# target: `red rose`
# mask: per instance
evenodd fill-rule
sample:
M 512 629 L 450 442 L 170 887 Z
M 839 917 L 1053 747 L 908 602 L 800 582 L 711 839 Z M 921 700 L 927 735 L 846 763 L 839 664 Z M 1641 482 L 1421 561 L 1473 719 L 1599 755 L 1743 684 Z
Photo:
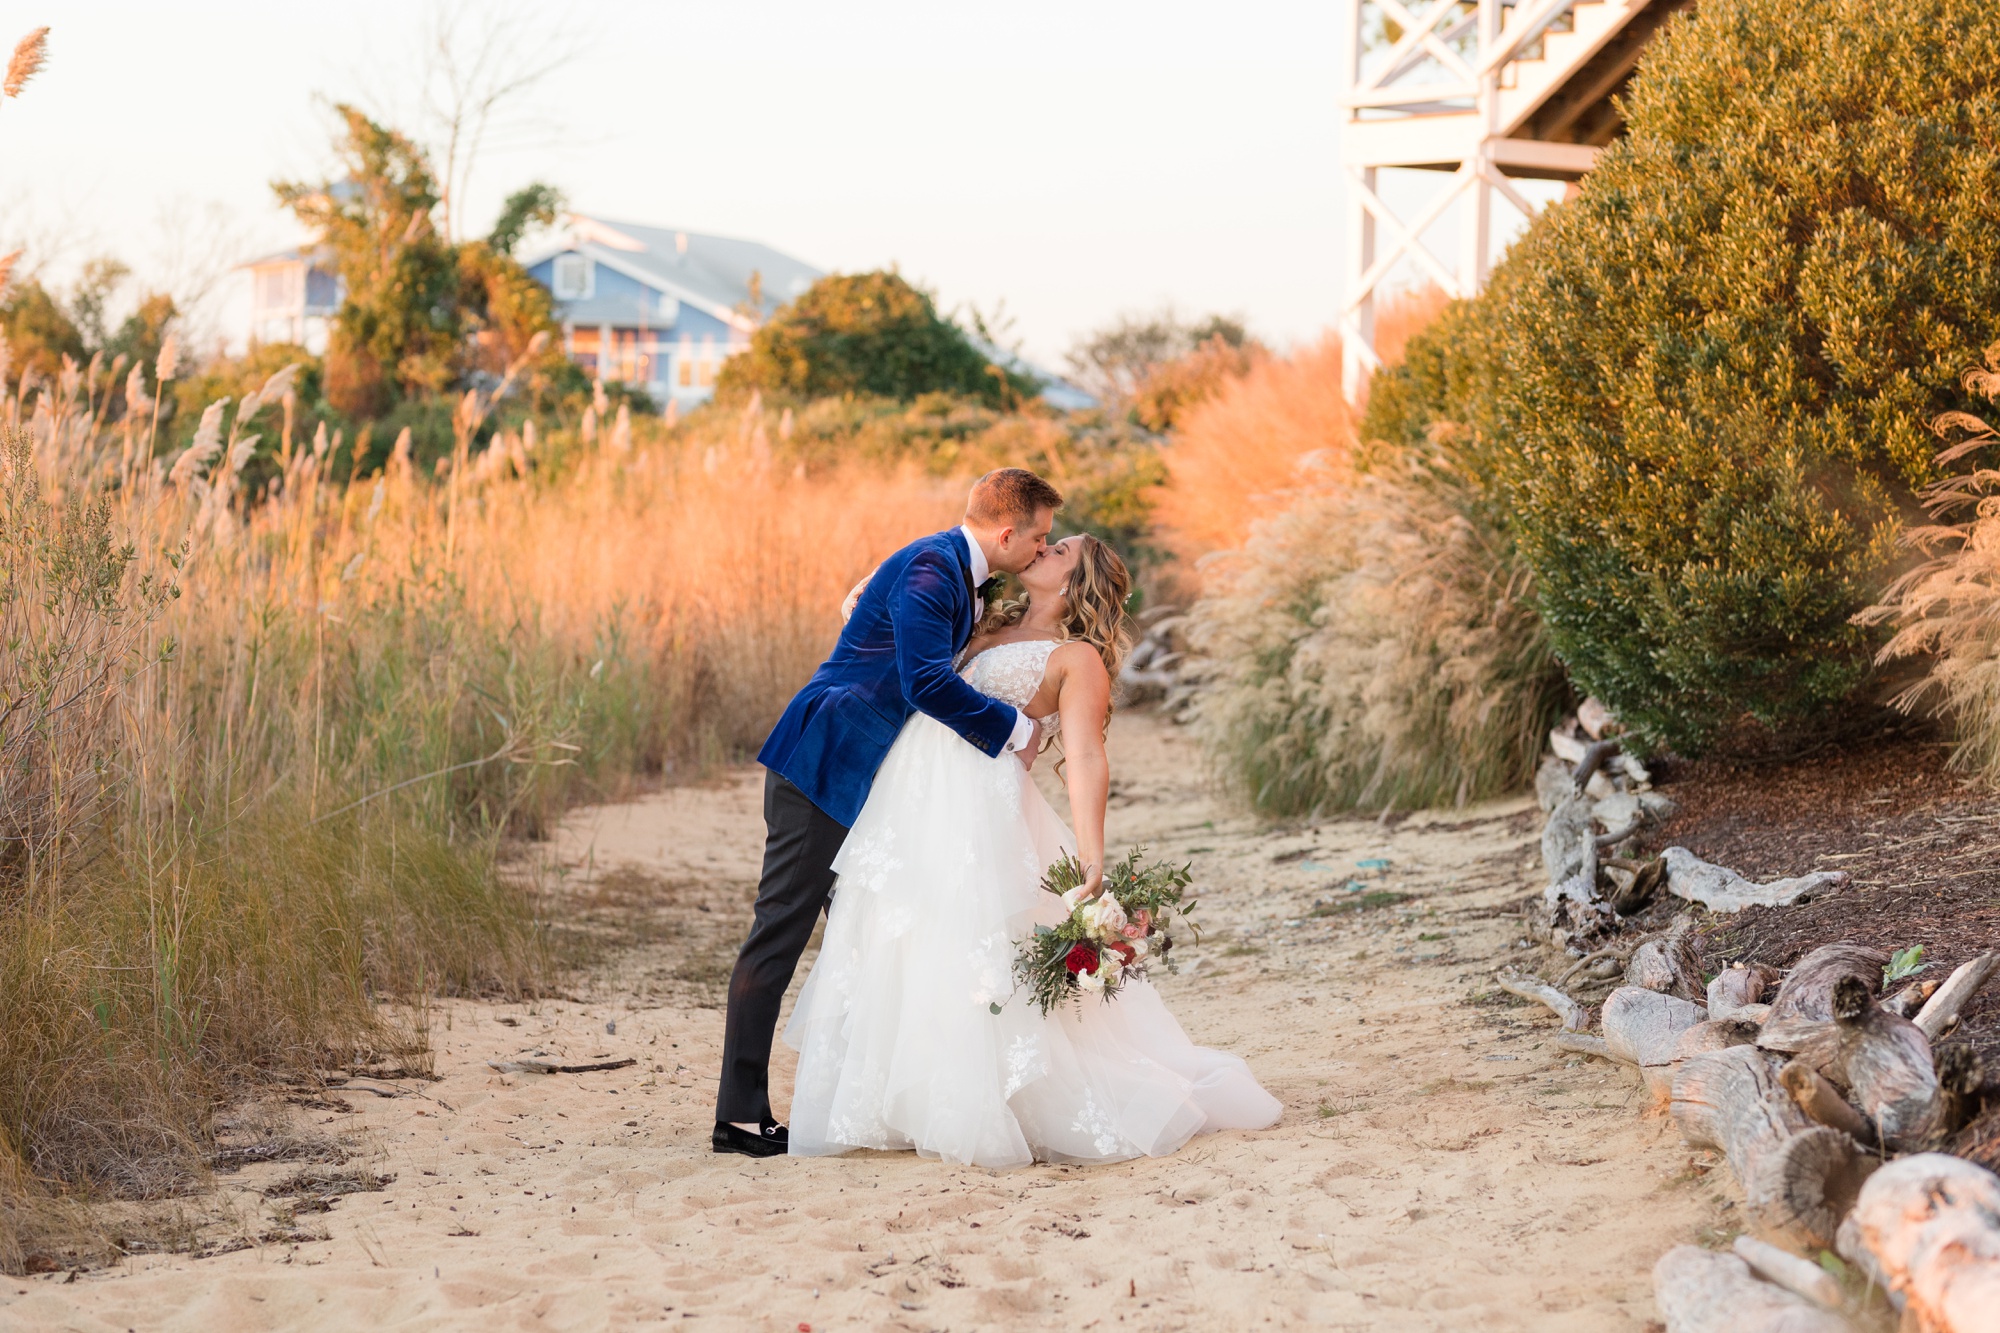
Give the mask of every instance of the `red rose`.
M 1125 964 L 1131 964 L 1136 956 L 1136 951 L 1133 946 L 1120 942 L 1114 941 L 1104 946 L 1117 953 Z
M 1072 975 L 1084 972 L 1094 972 L 1097 968 L 1100 960 L 1098 951 L 1089 944 L 1080 942 L 1072 946 L 1065 959 L 1066 970 Z

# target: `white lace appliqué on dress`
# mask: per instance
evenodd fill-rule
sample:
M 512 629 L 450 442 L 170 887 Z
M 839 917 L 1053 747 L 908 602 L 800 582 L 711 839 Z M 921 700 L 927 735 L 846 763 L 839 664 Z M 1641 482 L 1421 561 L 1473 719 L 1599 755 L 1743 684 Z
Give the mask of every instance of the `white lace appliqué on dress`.
M 1172 1152 L 1198 1131 L 1274 1124 L 1280 1108 L 1238 1057 L 1193 1045 L 1149 983 L 1130 982 L 1117 1000 L 1067 1007 L 1045 1018 L 1012 984 L 1013 944 L 1040 923 L 1061 920 L 1060 902 L 1037 887 L 1045 867 L 1074 850 L 1074 838 L 1013 755 L 991 757 L 921 713 L 909 719 L 878 772 L 867 802 L 834 865 L 840 875 L 821 950 L 784 1035 L 800 1056 L 791 1113 L 791 1152 L 811 1156 L 864 1148 L 904 1148 L 958 1163 L 1004 1168 L 1037 1160 L 1096 1162 Z M 1055 642 L 1034 640 L 997 645 L 966 664 L 961 674 L 980 692 L 1022 708 L 1038 693 Z

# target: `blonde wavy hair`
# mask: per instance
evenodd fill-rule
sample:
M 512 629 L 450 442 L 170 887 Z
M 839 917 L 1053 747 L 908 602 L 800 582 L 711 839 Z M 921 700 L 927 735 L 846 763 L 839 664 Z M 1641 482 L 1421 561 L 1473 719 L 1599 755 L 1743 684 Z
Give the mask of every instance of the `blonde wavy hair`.
M 1131 589 L 1131 578 L 1126 564 L 1116 551 L 1094 536 L 1083 533 L 1078 561 L 1069 577 L 1064 609 L 1058 625 L 1062 641 L 1079 640 L 1094 647 L 1114 681 L 1131 644 L 1126 606 Z M 1000 603 L 990 610 L 978 629 L 981 635 L 994 633 L 1021 622 L 1030 607 L 1030 596 Z

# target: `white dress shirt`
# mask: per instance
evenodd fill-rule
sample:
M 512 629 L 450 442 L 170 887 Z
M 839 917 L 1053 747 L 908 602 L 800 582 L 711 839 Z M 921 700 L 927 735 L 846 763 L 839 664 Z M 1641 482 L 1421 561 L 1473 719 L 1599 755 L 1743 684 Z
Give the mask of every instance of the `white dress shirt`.
M 990 567 L 979 542 L 969 528 L 961 525 L 959 530 L 969 546 L 971 575 L 975 590 L 973 613 L 975 627 L 984 616 L 985 604 L 976 591 L 990 576 Z M 1027 748 L 1033 733 L 1033 720 L 1016 708 L 1016 720 L 1012 734 L 1003 750 L 1007 752 L 1016 752 Z

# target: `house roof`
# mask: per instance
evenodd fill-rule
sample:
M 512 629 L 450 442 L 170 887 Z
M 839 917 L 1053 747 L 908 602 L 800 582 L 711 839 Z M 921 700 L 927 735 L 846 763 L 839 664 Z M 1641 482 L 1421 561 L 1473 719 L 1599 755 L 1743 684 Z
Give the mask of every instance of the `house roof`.
M 323 245 L 308 247 L 293 247 L 278 251 L 247 261 L 236 266 L 239 270 L 259 268 L 284 263 L 296 263 L 303 260 L 316 267 L 330 267 L 333 258 L 331 247 Z
M 730 323 L 751 327 L 737 308 L 748 301 L 751 275 L 755 271 L 760 281 L 759 314 L 765 316 L 806 290 L 823 273 L 815 268 L 758 242 L 621 222 L 569 213 L 566 231 L 525 261 L 531 267 L 559 253 L 574 251 Z

